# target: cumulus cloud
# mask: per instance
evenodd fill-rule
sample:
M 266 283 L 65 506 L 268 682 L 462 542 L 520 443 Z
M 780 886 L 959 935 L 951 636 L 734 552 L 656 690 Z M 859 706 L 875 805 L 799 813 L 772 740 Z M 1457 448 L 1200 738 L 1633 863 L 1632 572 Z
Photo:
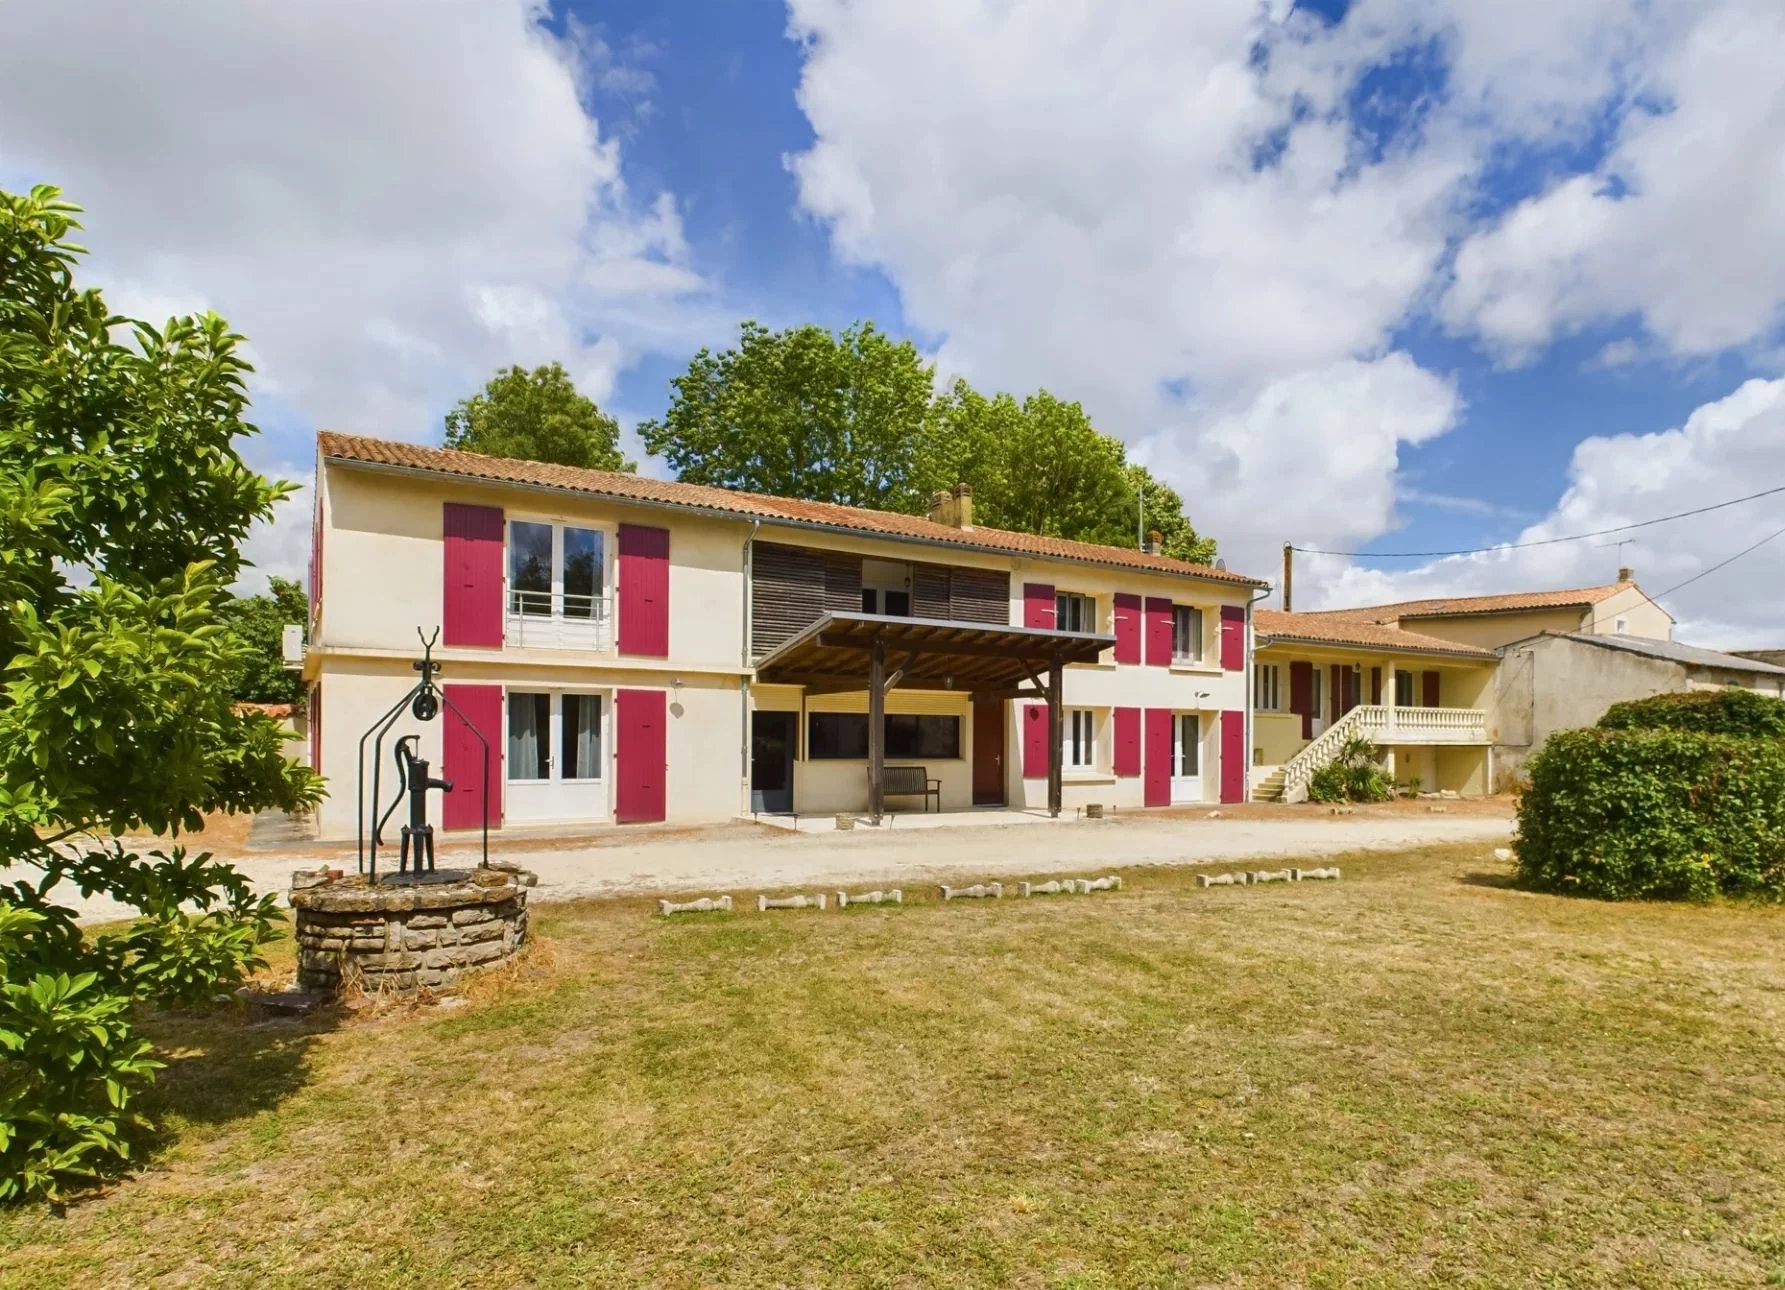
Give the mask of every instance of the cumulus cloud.
M 1744 497 L 1785 480 L 1785 379 L 1753 380 L 1694 411 L 1681 426 L 1654 433 L 1588 437 L 1576 446 L 1568 470 L 1568 485 L 1551 512 L 1512 540 L 1524 543 L 1605 530 Z M 1564 587 L 1610 583 L 1621 565 L 1633 567 L 1644 590 L 1658 596 L 1785 527 L 1785 494 L 1606 538 L 1433 561 L 1406 573 L 1343 566 L 1333 561 L 1311 562 L 1308 584 L 1318 597 L 1307 608 L 1450 594 L 1486 593 L 1516 587 Z M 1785 538 L 1778 538 L 1718 572 L 1661 599 L 1678 620 L 1677 635 L 1683 640 L 1728 648 L 1785 646 L 1785 604 L 1772 590 L 1785 583 Z
M 1656 51 L 1637 82 L 1642 102 L 1624 118 L 1609 156 L 1593 173 L 1569 176 L 1462 243 L 1441 314 L 1453 331 L 1480 334 L 1509 362 L 1521 362 L 1553 339 L 1595 323 L 1634 317 L 1667 351 L 1697 356 L 1766 341 L 1785 319 L 1785 260 L 1777 254 L 1776 231 L 1785 221 L 1785 81 L 1779 76 L 1780 50 L 1785 48 L 1785 9 L 1769 0 L 1728 0 L 1695 8 L 1696 21 L 1675 41 Z
M 586 93 L 647 94 L 650 79 L 586 29 L 555 40 L 537 0 L 315 0 L 299 5 L 239 0 L 148 6 L 116 0 L 14 4 L 0 53 L 0 173 L 8 182 L 53 181 L 87 209 L 88 279 L 106 286 L 113 305 L 159 317 L 174 309 L 214 308 L 252 338 L 263 417 L 403 438 L 436 436 L 442 409 L 503 364 L 562 360 L 598 398 L 642 354 L 704 334 L 711 288 L 691 262 L 674 196 L 630 191 L 616 140 L 603 132 Z M 254 452 L 302 456 L 301 445 L 264 443 Z

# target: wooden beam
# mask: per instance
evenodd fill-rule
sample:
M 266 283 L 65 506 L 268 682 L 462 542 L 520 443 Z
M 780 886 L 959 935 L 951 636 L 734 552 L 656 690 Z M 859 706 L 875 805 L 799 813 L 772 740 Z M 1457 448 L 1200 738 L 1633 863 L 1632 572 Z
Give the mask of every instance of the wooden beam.
M 884 809 L 884 758 L 886 669 L 884 642 L 876 639 L 870 652 L 869 683 L 868 748 L 869 808 L 872 823 L 877 826 L 881 823 Z
M 1050 658 L 1049 643 L 1016 641 L 1006 644 L 992 644 L 980 642 L 939 642 L 933 641 L 922 642 L 928 652 L 936 656 L 988 657 L 1043 664 Z M 814 638 L 813 642 L 816 648 L 870 651 L 874 643 L 866 639 L 823 633 Z M 1095 662 L 1105 645 L 1100 643 L 1096 649 L 1089 651 L 1083 658 L 1073 657 L 1072 662 Z M 896 648 L 904 643 L 894 640 Z
M 1016 687 L 994 690 L 974 690 L 967 693 L 972 701 L 997 701 L 1021 699 L 1040 699 L 1045 701 L 1046 695 L 1045 688 L 1032 687 Z
M 1061 656 L 1057 653 L 1050 661 L 1047 694 L 1049 749 L 1048 772 L 1048 806 L 1050 817 L 1057 818 L 1061 813 L 1063 801 L 1063 719 L 1062 697 L 1063 667 Z
M 904 661 L 887 679 L 885 683 L 885 690 L 889 693 L 896 688 L 907 672 L 923 655 L 914 650 L 908 653 Z

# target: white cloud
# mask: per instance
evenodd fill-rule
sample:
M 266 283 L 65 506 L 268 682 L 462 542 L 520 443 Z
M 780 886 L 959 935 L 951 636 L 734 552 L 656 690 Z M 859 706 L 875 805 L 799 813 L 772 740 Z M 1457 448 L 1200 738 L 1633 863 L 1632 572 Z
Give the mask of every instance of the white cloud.
M 1531 542 L 1603 530 L 1728 501 L 1785 481 L 1785 380 L 1750 380 L 1725 397 L 1697 408 L 1681 426 L 1656 433 L 1589 437 L 1576 446 L 1568 471 L 1568 486 L 1549 515 L 1524 529 L 1513 541 Z M 1613 580 L 1620 565 L 1632 566 L 1645 590 L 1657 596 L 1785 526 L 1785 494 L 1606 538 L 1436 561 L 1406 572 L 1344 567 L 1337 561 L 1308 561 L 1307 608 L 1439 595 L 1601 584 Z M 1678 620 L 1679 639 L 1724 648 L 1785 646 L 1785 604 L 1773 589 L 1785 584 L 1785 537 L 1662 600 Z
M 1727 0 L 1694 8 L 1697 22 L 1656 54 L 1636 85 L 1646 103 L 1624 119 L 1608 159 L 1595 173 L 1566 178 L 1463 244 L 1456 258 L 1455 280 L 1444 300 L 1443 317 L 1454 330 L 1480 333 L 1507 361 L 1521 362 L 1556 337 L 1602 322 L 1633 316 L 1668 350 L 1690 356 L 1766 342 L 1785 320 L 1785 259 L 1777 255 L 1777 229 L 1785 224 L 1785 80 L 1779 76 L 1780 50 L 1785 48 L 1785 9 L 1770 0 Z

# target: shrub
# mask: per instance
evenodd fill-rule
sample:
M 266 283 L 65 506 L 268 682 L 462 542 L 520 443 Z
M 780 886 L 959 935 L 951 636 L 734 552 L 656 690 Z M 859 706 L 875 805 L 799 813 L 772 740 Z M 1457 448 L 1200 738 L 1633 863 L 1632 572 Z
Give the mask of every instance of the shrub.
M 1351 736 L 1341 747 L 1332 761 L 1314 771 L 1310 778 L 1308 797 L 1317 802 L 1361 801 L 1366 802 L 1387 801 L 1393 794 L 1393 781 L 1380 764 L 1382 749 L 1362 736 Z
M 1601 718 L 1597 726 L 1610 730 L 1671 730 L 1755 737 L 1785 738 L 1785 701 L 1733 686 L 1718 690 L 1694 691 L 1663 694 L 1614 704 Z
M 1707 899 L 1719 893 L 1785 895 L 1785 741 L 1676 730 L 1625 728 L 1565 731 L 1551 737 L 1528 764 L 1530 786 L 1520 799 L 1517 849 L 1519 877 L 1535 887 L 1612 899 Z
M 1347 769 L 1335 761 L 1315 769 L 1310 778 L 1308 793 L 1309 800 L 1322 803 L 1346 801 L 1349 779 Z

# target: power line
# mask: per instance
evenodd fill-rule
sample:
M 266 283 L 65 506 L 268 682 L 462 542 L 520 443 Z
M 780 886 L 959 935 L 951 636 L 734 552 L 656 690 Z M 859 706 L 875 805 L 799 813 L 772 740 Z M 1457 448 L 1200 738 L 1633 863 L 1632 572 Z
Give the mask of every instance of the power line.
M 1504 543 L 1468 549 L 1413 552 L 1378 552 L 1342 551 L 1292 546 L 1296 552 L 1359 559 L 1426 559 L 1462 556 L 1532 548 L 1583 540 L 1636 530 L 1671 521 L 1703 514 L 1785 492 L 1785 484 L 1750 495 L 1643 521 L 1572 535 L 1515 543 Z
M 1652 599 L 1659 600 L 1723 568 L 1776 539 L 1785 535 L 1785 528 L 1781 528 L 1724 560 L 1657 594 Z

